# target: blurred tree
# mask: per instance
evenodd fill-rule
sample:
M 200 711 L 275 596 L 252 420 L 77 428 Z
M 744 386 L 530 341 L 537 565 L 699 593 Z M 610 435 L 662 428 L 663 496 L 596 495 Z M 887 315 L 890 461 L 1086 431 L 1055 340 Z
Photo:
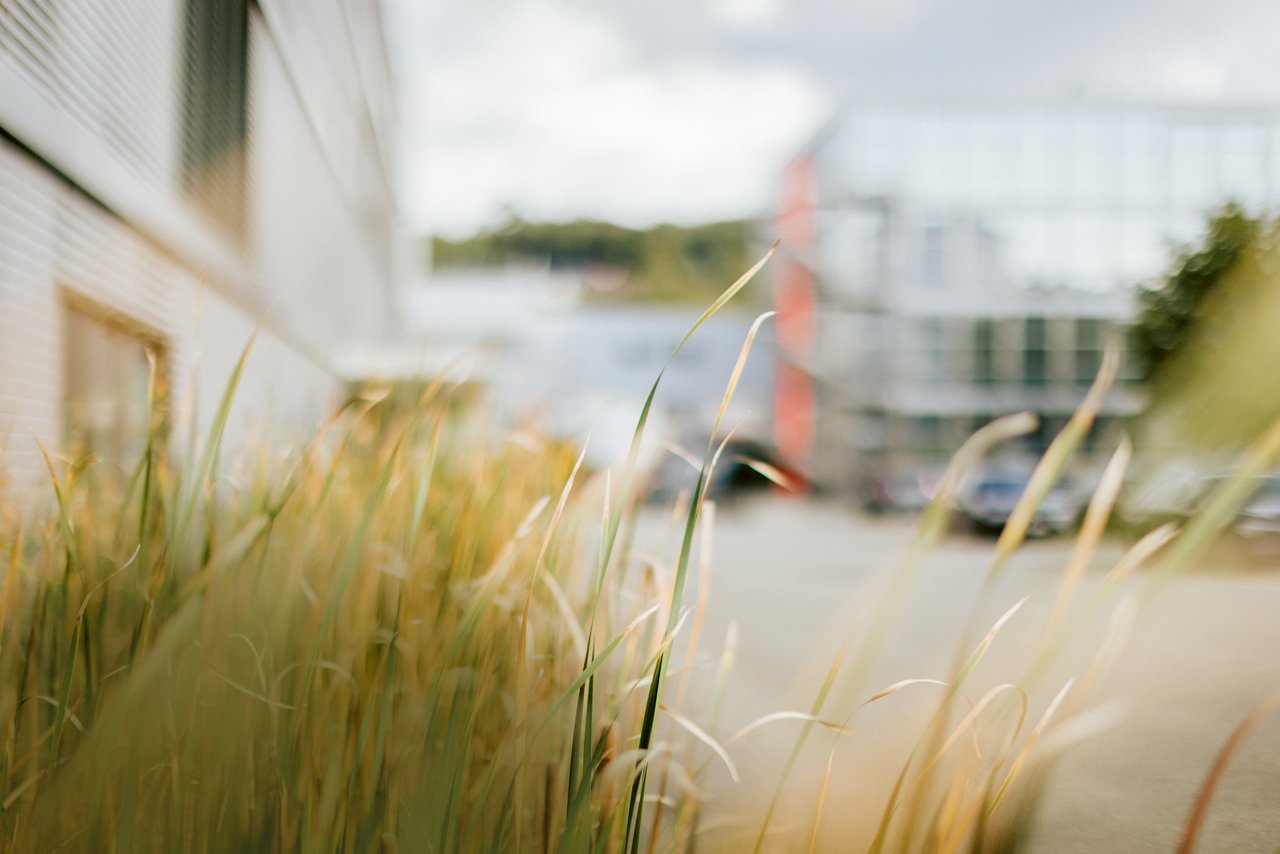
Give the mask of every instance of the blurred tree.
M 632 229 L 604 222 L 535 223 L 513 217 L 505 226 L 456 241 L 435 237 L 432 241 L 432 260 L 437 269 L 504 266 L 514 264 L 545 264 L 555 270 L 611 271 L 617 275 L 599 278 L 618 287 L 600 291 L 591 295 L 598 300 L 705 304 L 726 288 L 754 262 L 749 222 L 731 221 L 694 226 L 659 225 L 648 229 Z
M 1145 288 L 1140 293 L 1140 313 L 1133 331 L 1135 352 L 1142 367 L 1144 377 L 1157 392 L 1165 382 L 1170 366 L 1204 323 L 1208 307 L 1227 279 L 1227 275 L 1257 239 L 1263 225 L 1262 220 L 1250 216 L 1237 203 L 1229 203 L 1210 218 L 1207 230 L 1199 244 L 1184 248 L 1178 253 L 1168 273 L 1157 286 Z
M 1189 451 L 1219 455 L 1219 463 L 1226 465 L 1233 454 L 1280 421 L 1280 373 L 1271 368 L 1280 362 L 1280 274 L 1280 221 L 1268 216 L 1251 217 L 1237 205 L 1228 205 L 1211 218 L 1201 242 L 1180 252 L 1161 286 L 1142 292 L 1142 310 L 1135 333 L 1135 348 L 1146 360 L 1150 395 L 1144 439 L 1156 464 L 1167 454 Z

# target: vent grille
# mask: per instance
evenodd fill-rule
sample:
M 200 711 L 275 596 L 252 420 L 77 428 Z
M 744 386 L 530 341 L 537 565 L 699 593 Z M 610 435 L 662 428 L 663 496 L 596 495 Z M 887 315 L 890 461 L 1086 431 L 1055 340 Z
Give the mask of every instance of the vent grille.
M 146 183 L 158 187 L 170 186 L 174 169 L 175 58 L 173 46 L 165 34 L 175 15 L 171 4 L 156 0 L 0 0 L 0 57 L 69 118 L 90 133 L 110 155 Z

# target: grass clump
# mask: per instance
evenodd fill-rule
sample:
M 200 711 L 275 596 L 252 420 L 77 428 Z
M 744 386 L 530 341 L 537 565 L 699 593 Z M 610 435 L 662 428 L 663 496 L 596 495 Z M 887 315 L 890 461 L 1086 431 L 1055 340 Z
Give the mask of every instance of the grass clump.
M 584 472 L 579 451 L 520 428 L 497 438 L 483 418 L 436 385 L 406 408 L 373 394 L 346 405 L 302 448 L 286 453 L 264 451 L 225 465 L 220 448 L 243 358 L 198 453 L 182 466 L 166 460 L 157 426 L 138 465 L 123 482 L 48 454 L 56 511 L 37 515 L 0 499 L 0 677 L 10 689 L 0 695 L 0 851 L 665 851 L 722 846 L 727 850 L 816 849 L 840 809 L 831 781 L 850 772 L 835 765 L 836 746 L 858 728 L 864 707 L 916 696 L 922 722 L 899 766 L 850 770 L 889 781 L 864 830 L 868 851 L 1004 851 L 1018 844 L 1056 741 L 1082 711 L 1124 625 L 1125 606 L 1113 608 L 1116 628 L 1068 679 L 1052 666 L 1084 623 L 1113 604 L 1105 596 L 1174 538 L 1172 529 L 1155 532 L 1132 547 L 1089 599 L 1079 596 L 1082 578 L 1104 532 L 1131 454 L 1127 442 L 1118 449 L 1093 501 L 1039 636 L 1015 681 L 993 681 L 983 659 L 1026 600 L 1001 608 L 993 625 L 974 608 L 945 671 L 871 692 L 864 683 L 925 557 L 946 534 L 951 496 L 987 450 L 1034 427 L 1030 415 L 1010 416 L 984 428 L 959 452 L 859 645 L 834 660 L 806 712 L 774 712 L 727 737 L 715 725 L 732 651 L 705 685 L 693 686 L 703 597 L 690 616 L 683 603 L 690 574 L 709 560 L 696 550 L 707 482 L 724 446 L 709 441 L 682 515 L 678 550 L 669 572 L 636 559 L 632 546 L 637 458 L 661 374 L 645 401 L 626 462 L 617 470 Z M 720 766 L 740 780 L 730 748 L 761 727 L 789 721 L 799 730 L 759 813 L 729 832 L 702 825 L 702 772 Z M 1051 445 L 998 543 L 979 600 L 987 606 L 1041 501 L 1088 430 L 1118 368 L 1112 352 L 1080 410 Z M 834 734 L 824 776 L 813 803 L 779 827 L 783 792 L 810 735 Z M 1166 574 L 1185 566 L 1244 497 L 1227 490 L 1169 551 Z M 716 435 L 762 318 L 751 329 L 720 404 Z M 673 353 L 748 282 L 763 259 L 712 304 Z M 1280 447 L 1274 430 L 1253 449 L 1253 467 L 1274 466 Z
M 6 566 L 0 627 L 0 673 L 10 689 L 0 700 L 0 847 L 11 850 L 366 850 L 398 839 L 412 850 L 508 847 L 514 839 L 547 834 L 544 798 L 530 798 L 526 816 L 511 812 L 516 787 L 541 792 L 560 764 L 560 727 L 553 724 L 518 753 L 512 729 L 522 628 L 528 639 L 525 706 L 530 720 L 550 715 L 555 696 L 575 678 L 563 655 L 572 638 L 546 586 L 533 587 L 536 560 L 560 568 L 576 545 L 571 525 L 557 534 L 542 509 L 568 482 L 574 457 L 555 443 L 482 442 L 447 406 L 431 402 L 387 427 L 376 427 L 366 402 L 341 413 L 305 450 L 280 458 L 259 457 L 222 476 L 212 464 L 179 473 L 149 454 L 128 490 L 113 489 L 90 469 L 78 472 L 51 461 L 61 510 L 53 519 L 8 526 L 2 535 Z M 526 597 L 537 606 L 521 626 Z
M 637 573 L 626 555 L 633 475 L 655 382 L 616 487 L 607 471 L 578 483 L 582 456 L 524 429 L 497 440 L 488 425 L 435 386 L 408 409 L 366 397 L 343 407 L 303 449 L 287 454 L 259 453 L 229 468 L 220 462 L 221 439 L 245 358 L 241 359 L 202 447 L 184 466 L 167 462 L 157 432 L 124 485 L 81 460 L 69 464 L 47 455 L 57 512 L 22 516 L 11 503 L 3 507 L 0 676 L 11 689 L 0 696 L 0 850 L 367 851 L 615 850 L 638 847 L 641 829 L 666 846 L 692 820 L 693 800 L 665 795 L 668 778 L 692 791 L 689 773 L 671 769 L 677 751 L 654 740 L 662 683 L 681 614 L 681 590 L 700 501 L 693 502 L 676 575 Z M 759 263 L 695 323 L 693 331 L 746 283 Z M 644 813 L 655 800 L 677 805 L 660 820 Z M 603 527 L 595 531 L 583 510 L 604 504 Z M 657 769 L 664 784 L 646 795 L 647 774 Z M 723 406 L 747 356 L 744 348 Z
M 622 629 L 630 618 L 606 587 L 584 576 L 582 520 L 556 499 L 572 489 L 575 458 L 568 448 L 525 434 L 505 443 L 474 438 L 485 431 L 438 400 L 407 414 L 374 419 L 367 401 L 341 412 L 302 452 L 273 458 L 264 454 L 222 475 L 211 462 L 180 473 L 149 452 L 128 489 L 115 489 L 93 471 L 51 462 L 61 510 L 21 526 L 11 506 L 1 541 L 5 570 L 0 611 L 0 676 L 9 688 L 0 699 L 0 848 L 7 850 L 369 850 L 380 845 L 415 850 L 543 850 L 568 833 L 591 842 L 606 832 L 611 810 L 587 789 L 565 816 L 573 706 L 583 653 L 594 676 L 625 684 L 618 666 L 589 642 L 580 617 L 591 610 L 611 652 L 628 642 L 630 662 L 652 658 L 655 639 Z M 590 723 L 627 718 L 626 697 L 598 691 Z M 594 746 L 591 776 L 608 758 Z

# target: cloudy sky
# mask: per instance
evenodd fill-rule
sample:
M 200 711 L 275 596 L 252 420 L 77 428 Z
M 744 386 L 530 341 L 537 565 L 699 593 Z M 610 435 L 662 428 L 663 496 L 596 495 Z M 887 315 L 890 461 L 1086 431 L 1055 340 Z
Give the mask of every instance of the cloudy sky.
M 638 226 L 661 221 L 693 222 L 757 214 L 767 208 L 778 168 L 840 104 L 851 98 L 982 99 L 1280 103 L 1280 3 L 1268 0 L 690 0 L 386 0 L 391 46 L 401 99 L 403 208 L 410 229 L 458 235 L 501 221 L 509 210 L 534 219 L 604 218 Z

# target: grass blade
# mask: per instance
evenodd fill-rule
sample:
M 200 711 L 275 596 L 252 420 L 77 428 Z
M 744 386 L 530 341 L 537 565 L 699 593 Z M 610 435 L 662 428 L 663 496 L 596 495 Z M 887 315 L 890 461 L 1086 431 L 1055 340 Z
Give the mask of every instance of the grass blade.
M 1194 802 L 1177 849 L 1178 854 L 1191 854 L 1208 813 L 1212 799 L 1231 760 L 1239 750 L 1245 738 L 1265 718 L 1280 707 L 1280 690 L 1266 696 L 1253 707 L 1231 734 L 1220 750 L 1211 768 L 1205 778 Z

